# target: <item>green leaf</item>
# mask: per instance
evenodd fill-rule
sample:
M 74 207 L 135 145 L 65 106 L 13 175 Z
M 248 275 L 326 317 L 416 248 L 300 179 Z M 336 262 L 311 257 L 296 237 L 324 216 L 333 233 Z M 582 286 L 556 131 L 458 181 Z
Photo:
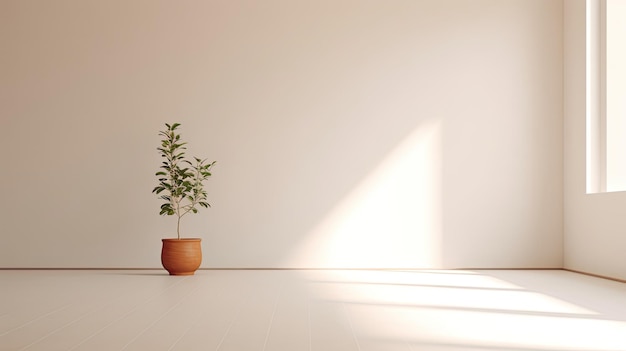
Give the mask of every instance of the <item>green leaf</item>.
M 207 193 L 204 189 L 204 181 L 211 176 L 209 170 L 216 162 L 207 163 L 207 160 L 196 157 L 191 158 L 192 162 L 186 158 L 185 152 L 187 143 L 182 141 L 181 135 L 176 132 L 181 123 L 165 123 L 166 129 L 158 132 L 162 138 L 160 146 L 156 149 L 165 160 L 161 163 L 160 170 L 154 174 L 158 178 L 159 184 L 153 188 L 152 192 L 157 194 L 165 203 L 161 205 L 160 214 L 165 215 L 182 214 L 178 211 L 197 213 L 196 204 L 205 207 L 211 207 L 206 201 Z M 180 167 L 185 164 L 188 167 Z

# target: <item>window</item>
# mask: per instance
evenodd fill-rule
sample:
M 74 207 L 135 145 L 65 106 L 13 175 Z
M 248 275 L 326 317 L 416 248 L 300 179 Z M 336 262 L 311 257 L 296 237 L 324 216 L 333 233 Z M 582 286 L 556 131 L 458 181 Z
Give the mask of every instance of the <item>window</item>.
M 587 193 L 626 191 L 626 20 L 626 0 L 587 0 Z

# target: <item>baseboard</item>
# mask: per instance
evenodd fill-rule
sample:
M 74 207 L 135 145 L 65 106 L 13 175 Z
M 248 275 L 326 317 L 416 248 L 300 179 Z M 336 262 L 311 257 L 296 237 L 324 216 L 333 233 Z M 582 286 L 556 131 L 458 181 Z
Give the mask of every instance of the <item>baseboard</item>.
M 593 277 L 598 278 L 609 280 L 622 283 L 626 283 L 626 280 L 597 274 L 572 269 L 564 268 L 563 270 L 574 273 L 581 274 Z
M 321 267 L 300 267 L 298 268 L 288 267 L 210 267 L 208 268 L 199 268 L 198 271 L 217 271 L 221 270 L 228 271 L 246 270 L 257 271 L 277 271 L 281 270 L 288 271 L 322 270 L 343 270 L 366 271 L 409 271 L 413 270 L 418 271 L 469 271 L 492 270 L 563 270 L 563 268 L 500 268 L 423 268 L 407 267 L 385 268 L 369 268 Z M 0 271 L 5 270 L 82 270 L 86 271 L 125 270 L 163 270 L 163 267 L 143 267 L 139 268 L 125 267 L 17 267 L 13 268 L 9 267 L 0 267 Z M 584 272 L 575 272 L 579 274 Z

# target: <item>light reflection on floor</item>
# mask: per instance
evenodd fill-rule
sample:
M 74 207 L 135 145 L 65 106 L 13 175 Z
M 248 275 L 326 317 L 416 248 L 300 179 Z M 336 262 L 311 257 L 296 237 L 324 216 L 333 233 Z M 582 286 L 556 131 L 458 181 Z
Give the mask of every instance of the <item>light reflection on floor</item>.
M 318 303 L 343 304 L 351 327 L 361 350 L 372 348 L 384 350 L 403 344 L 410 350 L 573 350 L 626 350 L 626 315 L 608 317 L 585 306 L 590 305 L 584 298 L 574 301 L 554 295 L 566 274 L 566 278 L 577 279 L 580 275 L 562 271 L 499 271 L 496 278 L 490 271 L 369 271 L 348 270 L 344 271 L 311 271 L 305 273 L 312 299 Z M 507 279 L 507 274 L 513 278 L 530 274 L 544 277 L 530 287 L 511 283 L 516 279 Z M 621 296 L 626 302 L 626 285 L 615 282 L 606 286 L 612 297 Z M 586 299 L 602 298 L 595 293 Z M 562 289 L 569 289 L 566 283 Z

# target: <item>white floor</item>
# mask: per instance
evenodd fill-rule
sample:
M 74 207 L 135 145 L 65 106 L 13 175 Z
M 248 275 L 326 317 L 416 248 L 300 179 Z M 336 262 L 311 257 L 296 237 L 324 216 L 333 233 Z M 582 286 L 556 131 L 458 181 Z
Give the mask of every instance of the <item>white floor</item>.
M 0 350 L 104 350 L 242 350 L 318 350 L 322 351 L 381 350 L 485 351 L 626 350 L 626 284 L 586 276 L 564 271 L 440 271 L 199 271 L 191 277 L 171 277 L 160 271 L 18 271 L 0 270 Z

